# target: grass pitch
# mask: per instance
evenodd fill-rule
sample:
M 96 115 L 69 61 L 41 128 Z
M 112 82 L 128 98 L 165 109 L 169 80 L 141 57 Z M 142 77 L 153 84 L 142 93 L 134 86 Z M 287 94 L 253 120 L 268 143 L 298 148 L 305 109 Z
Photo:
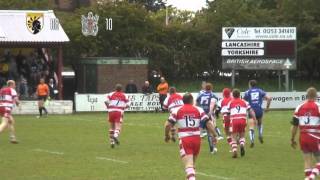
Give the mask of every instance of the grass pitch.
M 178 143 L 164 143 L 164 123 L 168 115 L 164 113 L 126 113 L 123 130 L 120 139 L 121 145 L 111 150 L 108 140 L 108 132 L 105 113 L 97 113 L 95 114 L 81 114 L 57 116 L 51 114 L 48 118 L 37 119 L 33 116 L 15 116 L 16 120 L 17 136 L 21 143 L 16 145 L 8 143 L 8 133 L 6 132 L 0 135 L 0 180 L 6 180 L 181 180 L 185 179 L 184 169 L 179 157 Z M 197 180 L 290 180 L 303 179 L 303 162 L 301 152 L 290 148 L 290 129 L 291 111 L 275 111 L 265 114 L 265 144 L 261 145 L 256 141 L 256 146 L 251 150 L 247 144 L 245 157 L 232 160 L 227 143 L 223 140 L 218 143 L 218 154 L 212 156 L 209 152 L 206 138 L 202 143 L 201 153 L 196 164 Z M 219 119 L 219 126 L 222 127 Z

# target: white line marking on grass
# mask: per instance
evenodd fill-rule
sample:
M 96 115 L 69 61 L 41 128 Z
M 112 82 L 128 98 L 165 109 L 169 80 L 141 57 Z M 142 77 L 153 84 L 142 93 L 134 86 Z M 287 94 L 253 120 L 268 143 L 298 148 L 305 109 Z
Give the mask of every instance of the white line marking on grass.
M 57 155 L 64 155 L 64 153 L 62 152 L 53 151 L 42 149 L 33 149 L 33 151 L 42 152 L 44 152 Z
M 234 178 L 225 177 L 216 175 L 208 174 L 201 172 L 196 172 L 196 175 L 199 175 L 208 177 L 212 177 L 218 179 L 227 180 L 231 180 Z
M 119 163 L 126 164 L 130 162 L 115 159 L 111 158 L 103 157 L 96 157 L 96 159 L 101 160 L 105 160 L 114 162 Z

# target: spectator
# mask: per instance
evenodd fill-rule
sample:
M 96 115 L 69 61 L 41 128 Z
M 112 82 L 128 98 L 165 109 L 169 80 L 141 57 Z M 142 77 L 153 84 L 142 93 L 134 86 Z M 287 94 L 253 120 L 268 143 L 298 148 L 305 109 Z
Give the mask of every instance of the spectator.
M 166 82 L 164 77 L 161 77 L 160 79 L 160 83 L 157 87 L 157 90 L 159 94 L 159 99 L 161 107 L 161 109 L 164 113 L 165 109 L 163 107 L 163 103 L 167 96 L 168 91 L 169 87 L 168 83 Z
M 142 93 L 148 95 L 148 94 L 152 94 L 153 92 L 153 90 L 151 86 L 150 85 L 149 81 L 145 81 L 145 83 L 142 88 Z
M 20 75 L 20 81 L 19 79 L 18 83 L 19 81 L 18 86 L 17 88 L 19 93 L 21 97 L 21 99 L 24 98 L 28 98 L 28 88 L 27 79 L 22 75 Z
M 56 99 L 56 97 L 58 93 L 58 92 L 55 82 L 54 84 L 54 80 L 51 78 L 49 81 L 48 87 L 49 85 L 50 98 L 52 99 Z
M 128 84 L 127 84 L 125 89 L 125 93 L 137 93 L 138 92 L 137 87 L 133 80 L 130 80 Z

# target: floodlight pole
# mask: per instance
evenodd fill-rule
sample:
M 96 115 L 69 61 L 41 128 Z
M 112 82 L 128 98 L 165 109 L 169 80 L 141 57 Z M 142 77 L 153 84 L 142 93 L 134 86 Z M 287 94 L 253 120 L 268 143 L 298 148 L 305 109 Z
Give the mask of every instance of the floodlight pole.
M 232 69 L 231 83 L 231 87 L 234 88 L 235 86 L 235 71 L 236 70 Z
M 289 89 L 289 71 L 287 68 L 285 71 L 285 89 L 288 93 Z

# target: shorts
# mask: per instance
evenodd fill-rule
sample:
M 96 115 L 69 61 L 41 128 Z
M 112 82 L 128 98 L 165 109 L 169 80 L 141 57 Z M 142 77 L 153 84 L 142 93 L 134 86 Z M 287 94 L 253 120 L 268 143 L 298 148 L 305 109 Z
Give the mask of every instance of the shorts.
M 246 119 L 238 119 L 234 120 L 231 120 L 230 123 L 230 132 L 235 133 L 244 133 L 246 128 Z
M 304 133 L 300 135 L 300 146 L 301 150 L 305 153 L 318 152 L 320 152 L 320 140 L 318 138 L 310 136 L 308 133 Z M 320 135 L 314 135 L 317 136 L 320 138 Z
M 46 101 L 47 100 L 47 96 L 46 95 L 44 96 L 38 96 L 38 100 L 41 100 Z
M 223 126 L 226 132 L 229 132 L 230 130 L 230 119 L 228 115 L 227 117 L 223 117 Z
M 182 138 L 179 140 L 180 154 L 181 158 L 185 156 L 186 155 L 190 155 L 197 156 L 199 154 L 200 150 L 201 140 L 200 136 L 189 136 L 187 137 Z
M 206 129 L 206 122 L 208 121 L 200 121 L 200 128 L 205 129 Z M 214 119 L 212 115 L 208 115 L 210 121 L 211 119 L 214 123 L 215 121 L 215 117 Z
M 123 116 L 123 112 L 115 111 L 110 112 L 108 114 L 109 118 L 109 122 L 112 123 L 122 123 Z
M 0 107 L 0 115 L 3 117 L 9 118 L 11 116 L 11 112 L 12 108 L 10 107 Z
M 255 113 L 256 119 L 261 119 L 263 116 L 263 109 L 256 109 L 252 108 Z M 250 114 L 249 113 L 249 118 L 252 118 Z

